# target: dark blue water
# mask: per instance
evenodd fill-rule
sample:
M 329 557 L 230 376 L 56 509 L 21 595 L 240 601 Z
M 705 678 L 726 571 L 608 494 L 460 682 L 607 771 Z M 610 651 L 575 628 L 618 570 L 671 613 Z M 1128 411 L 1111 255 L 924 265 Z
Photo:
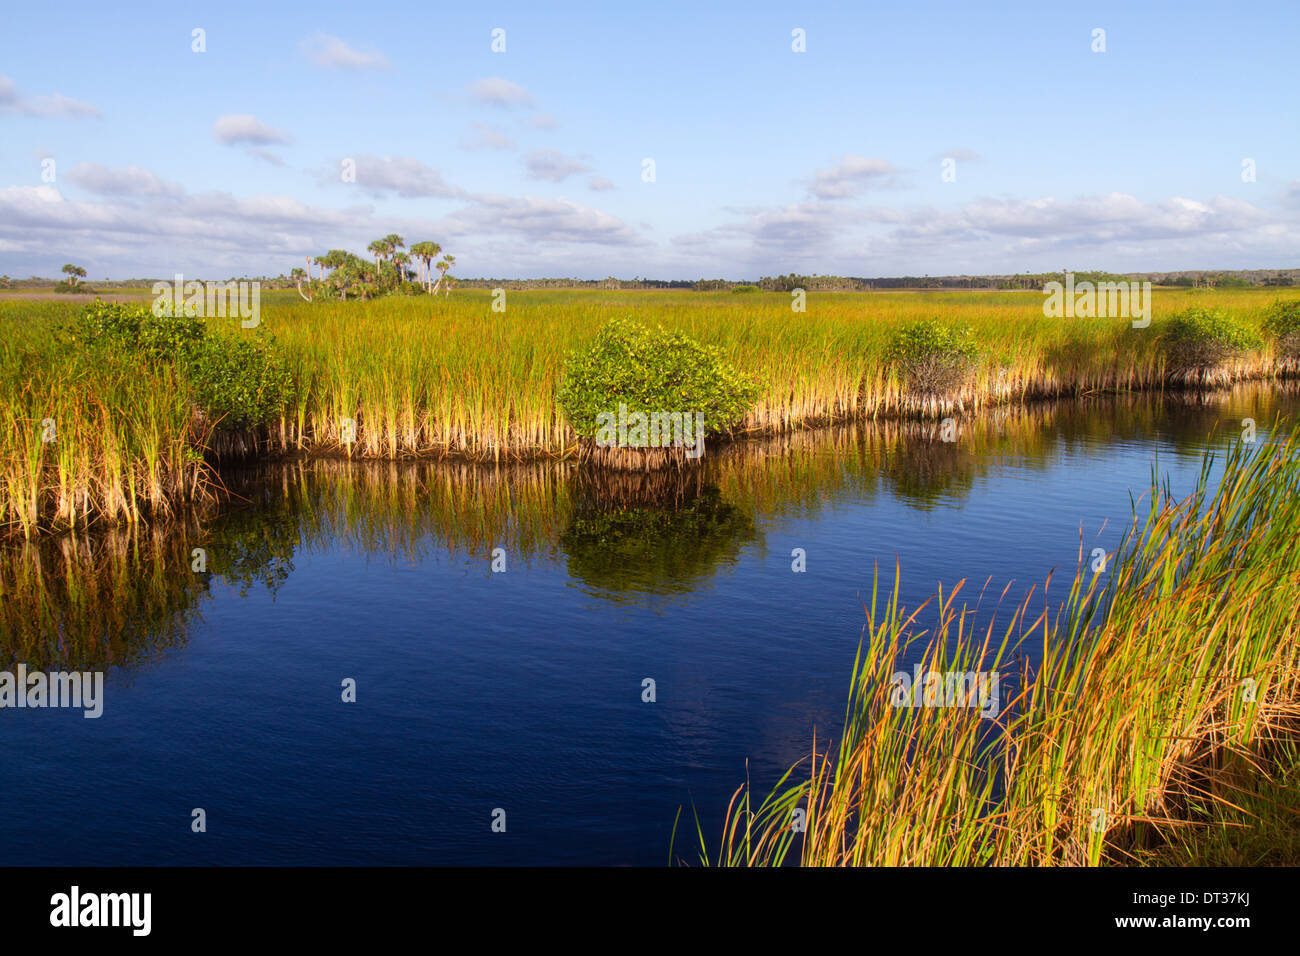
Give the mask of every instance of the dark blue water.
M 839 723 L 877 562 L 887 588 L 898 561 L 906 604 L 961 579 L 1018 597 L 1052 571 L 1073 573 L 1080 546 L 1114 548 L 1156 464 L 1177 493 L 1192 490 L 1204 448 L 1225 448 L 1250 415 L 1264 441 L 1279 398 L 1246 390 L 1205 406 L 1130 399 L 1040 409 L 1002 422 L 968 422 L 955 445 L 898 430 L 829 432 L 715 456 L 703 482 L 662 502 L 662 491 L 591 489 L 560 469 L 493 474 L 415 465 L 300 466 L 231 484 L 252 501 L 170 534 L 91 544 L 97 564 L 46 548 L 36 578 L 6 571 L 6 655 L 41 667 L 107 665 L 104 716 L 93 721 L 72 710 L 0 710 L 0 864 L 666 864 L 675 814 L 684 807 L 681 856 L 692 859 L 692 804 L 714 839 L 729 796 L 747 777 L 768 784 Z M 197 540 L 212 553 L 211 577 L 191 573 L 188 549 Z M 92 596 L 67 584 L 114 576 Z M 59 626 L 37 620 L 42 605 L 68 614 Z M 491 572 L 491 549 L 504 546 L 507 571 Z M 206 811 L 206 833 L 191 832 L 193 809 Z M 806 573 L 791 571 L 794 548 L 806 551 Z M 356 680 L 356 703 L 340 700 L 346 678 Z M 23 643 L 24 617 L 46 644 Z M 643 679 L 655 680 L 656 701 L 642 702 Z M 495 809 L 505 810 L 505 833 L 492 832 Z

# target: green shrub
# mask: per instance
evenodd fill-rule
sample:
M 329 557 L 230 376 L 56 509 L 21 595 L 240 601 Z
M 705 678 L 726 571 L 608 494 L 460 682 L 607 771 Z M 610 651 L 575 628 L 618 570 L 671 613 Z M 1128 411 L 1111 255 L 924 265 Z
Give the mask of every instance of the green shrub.
M 1276 339 L 1279 356 L 1289 358 L 1300 358 L 1300 300 L 1278 300 L 1273 303 L 1266 312 L 1263 324 L 1264 330 Z
M 114 356 L 142 355 L 154 362 L 171 364 L 190 393 L 190 398 L 205 417 L 226 427 L 243 428 L 266 424 L 276 418 L 293 396 L 293 381 L 286 364 L 276 350 L 273 338 L 262 326 L 255 333 L 210 334 L 205 319 L 185 314 L 156 316 L 148 307 L 95 301 L 62 329 L 69 343 L 91 351 L 103 350 Z
M 94 288 L 81 284 L 73 284 L 70 280 L 66 279 L 58 282 L 54 285 L 53 290 L 55 293 L 66 294 L 80 294 L 95 293 Z M 2 288 L 6 286 L 0 286 Z
M 151 310 L 142 306 L 108 302 L 97 299 L 66 325 L 64 331 L 74 341 L 87 347 L 107 347 L 121 351 L 146 353 L 149 357 L 161 360 L 171 359 L 186 345 L 202 339 L 207 334 L 203 319 L 190 316 L 155 316 Z
M 935 319 L 925 319 L 907 323 L 897 330 L 887 351 L 887 358 L 900 372 L 910 391 L 922 394 L 945 395 L 961 386 L 979 352 L 974 341 L 974 331 L 969 327 L 957 327 Z
M 285 362 L 276 352 L 272 338 L 266 333 L 251 337 L 215 336 L 205 337 L 188 345 L 180 354 L 179 368 L 183 378 L 192 390 L 195 402 L 208 418 L 220 421 L 223 427 L 245 428 L 271 423 L 294 397 L 293 381 Z
M 761 291 L 758 287 L 754 285 L 743 284 L 732 287 L 731 292 L 734 294 L 743 294 L 756 293 Z
M 1240 320 L 1221 311 L 1194 306 L 1172 316 L 1167 320 L 1162 340 L 1169 366 L 1175 372 L 1192 372 L 1212 369 L 1260 344 L 1259 336 Z
M 581 437 L 595 437 L 601 423 L 598 416 L 605 412 L 617 415 L 620 404 L 626 405 L 628 413 L 677 412 L 702 415 L 706 434 L 726 431 L 740 421 L 762 392 L 759 384 L 730 366 L 715 347 L 703 345 L 678 332 L 647 328 L 629 320 L 613 320 L 603 327 L 586 347 L 575 349 L 567 358 L 557 389 L 557 400 L 572 427 Z

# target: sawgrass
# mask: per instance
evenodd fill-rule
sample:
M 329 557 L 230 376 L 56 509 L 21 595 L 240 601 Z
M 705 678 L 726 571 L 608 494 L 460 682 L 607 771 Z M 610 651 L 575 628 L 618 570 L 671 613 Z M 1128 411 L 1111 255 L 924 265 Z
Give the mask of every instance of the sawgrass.
M 892 592 L 872 594 L 862 645 L 854 664 L 844 727 L 834 747 L 814 738 L 808 769 L 794 768 L 761 800 L 746 783 L 737 790 L 716 845 L 696 822 L 701 863 L 724 865 L 1088 865 L 1137 859 L 1145 836 L 1196 822 L 1194 807 L 1240 789 L 1240 765 L 1254 763 L 1261 746 L 1289 732 L 1300 712 L 1300 625 L 1292 598 L 1300 584 L 1300 552 L 1292 546 L 1300 526 L 1300 431 L 1269 444 L 1235 444 L 1214 487 L 1212 454 L 1205 455 L 1196 491 L 1177 502 L 1154 479 L 1144 512 L 1134 508 L 1134 528 L 1102 574 L 1083 560 L 1061 599 L 1031 596 L 977 632 L 972 610 L 958 600 L 963 584 L 934 596 L 934 627 L 921 627 L 926 608 L 900 607 L 897 568 Z M 926 671 L 999 672 L 1007 689 L 993 720 L 970 707 L 895 707 L 890 682 L 908 650 L 918 647 Z M 795 826 L 796 809 L 806 814 L 806 827 Z
M 466 289 L 449 298 L 395 297 L 363 302 L 303 302 L 294 295 L 266 294 L 261 315 L 289 365 L 295 397 L 281 419 L 255 434 L 195 428 L 191 412 L 166 370 L 102 356 L 93 360 L 56 345 L 51 329 L 81 307 L 70 303 L 0 300 L 0 524 L 7 533 L 30 535 L 41 529 L 166 516 L 208 493 L 211 474 L 198 453 L 306 454 L 389 459 L 452 456 L 487 462 L 576 457 L 579 443 L 555 398 L 565 359 L 612 319 L 628 318 L 673 330 L 716 348 L 722 359 L 760 385 L 759 397 L 736 427 L 739 434 L 774 434 L 830 422 L 982 411 L 990 406 L 1103 391 L 1162 388 L 1173 375 L 1161 338 L 1170 316 L 1191 306 L 1224 311 L 1245 329 L 1260 331 L 1259 347 L 1237 356 L 1208 379 L 1217 384 L 1294 372 L 1295 362 L 1279 357 L 1276 337 L 1262 332 L 1271 303 L 1300 299 L 1290 290 L 1158 290 L 1150 328 L 1134 329 L 1126 319 L 1047 319 L 1038 292 L 811 293 L 804 313 L 793 313 L 788 295 L 594 290 L 510 291 L 505 312 L 493 312 L 491 290 Z M 932 319 L 970 330 L 976 351 L 963 384 L 940 402 L 910 393 L 904 372 L 888 359 L 897 331 L 910 323 Z M 40 424 L 49 417 L 58 425 L 58 442 L 42 442 Z

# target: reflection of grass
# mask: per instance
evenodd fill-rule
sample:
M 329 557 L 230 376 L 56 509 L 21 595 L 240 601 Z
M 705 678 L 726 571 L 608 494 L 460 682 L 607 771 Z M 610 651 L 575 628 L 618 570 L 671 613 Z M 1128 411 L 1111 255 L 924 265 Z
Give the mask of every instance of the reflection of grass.
M 28 543 L 0 551 L 0 663 L 19 662 L 44 669 L 100 670 L 110 665 L 127 666 L 139 664 L 158 652 L 183 643 L 186 626 L 205 588 L 191 571 L 189 551 L 183 535 L 166 536 L 122 530 L 96 537 L 66 537 L 54 542 Z
M 692 590 L 703 579 L 710 577 L 719 565 L 735 560 L 741 545 L 756 538 L 752 517 L 724 501 L 716 488 L 709 487 L 676 508 L 612 508 L 593 501 L 580 506 L 560 539 L 570 575 L 605 594 L 682 592 Z
M 711 849 L 700 831 L 700 853 L 705 862 L 760 866 L 796 859 L 807 865 L 985 865 L 1095 864 L 1129 859 L 1147 833 L 1185 822 L 1203 797 L 1225 800 L 1240 790 L 1240 769 L 1265 741 L 1288 737 L 1300 700 L 1300 619 L 1294 614 L 1294 595 L 1300 586 L 1300 430 L 1276 444 L 1261 444 L 1253 454 L 1241 443 L 1229 454 L 1218 490 L 1211 492 L 1208 454 L 1196 492 L 1182 503 L 1166 499 L 1154 483 L 1145 525 L 1114 556 L 1105 585 L 1082 561 L 1059 609 L 1026 598 L 1006 622 L 977 635 L 953 592 L 938 594 L 939 623 L 933 633 L 915 633 L 917 613 L 898 607 L 899 582 L 883 605 L 873 591 L 863 643 L 852 676 L 845 726 L 834 752 L 816 740 L 810 773 L 791 785 L 789 776 L 760 804 L 743 785 L 728 812 L 721 845 Z M 981 719 L 978 708 L 894 707 L 890 701 L 891 678 L 904 647 L 919 640 L 926 671 L 998 671 L 1009 679 L 996 721 Z M 1014 656 L 1020 641 L 1042 653 L 1035 668 Z M 795 836 L 790 823 L 796 806 L 807 810 L 806 834 Z

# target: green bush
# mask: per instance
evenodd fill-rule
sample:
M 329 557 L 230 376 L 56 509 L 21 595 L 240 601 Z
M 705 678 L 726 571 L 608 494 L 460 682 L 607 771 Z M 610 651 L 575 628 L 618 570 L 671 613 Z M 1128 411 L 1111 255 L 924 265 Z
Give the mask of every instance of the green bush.
M 209 419 L 220 420 L 224 427 L 252 427 L 272 422 L 291 400 L 294 392 L 292 378 L 283 360 L 276 352 L 269 333 L 250 338 L 217 336 L 203 338 L 185 348 L 181 354 L 180 370 L 184 379 L 193 391 L 194 400 Z
M 1266 332 L 1275 338 L 1279 355 L 1288 358 L 1300 358 L 1300 300 L 1278 300 L 1273 303 L 1266 312 L 1263 325 Z
M 1192 306 L 1170 317 L 1166 322 L 1162 340 L 1170 368 L 1177 372 L 1200 371 L 1212 369 L 1260 344 L 1259 336 L 1240 320 L 1221 311 Z
M 90 350 L 105 350 L 115 355 L 142 355 L 154 362 L 171 364 L 190 393 L 191 399 L 205 417 L 228 427 L 252 427 L 269 423 L 276 418 L 293 396 L 293 381 L 286 364 L 276 350 L 273 337 L 261 326 L 253 333 L 210 334 L 205 319 L 182 314 L 158 316 L 144 306 L 95 301 L 63 329 L 69 343 Z
M 732 287 L 731 292 L 734 294 L 743 294 L 756 293 L 761 291 L 758 287 L 754 285 L 743 284 Z
M 603 327 L 586 347 L 575 349 L 567 358 L 557 390 L 557 400 L 572 427 L 581 437 L 595 437 L 600 427 L 599 414 L 608 412 L 617 415 L 620 403 L 631 413 L 676 412 L 702 414 L 706 435 L 726 431 L 738 423 L 761 394 L 761 386 L 726 362 L 715 347 L 703 345 L 678 332 L 647 328 L 629 320 L 613 320 Z
M 93 293 L 96 291 L 92 287 L 82 284 L 73 284 L 70 280 L 66 279 L 58 282 L 54 285 L 53 290 L 55 293 L 66 294 L 82 294 Z M 7 286 L 0 286 L 2 288 Z
M 142 352 L 155 359 L 170 360 L 186 345 L 202 339 L 206 333 L 203 319 L 190 316 L 155 316 L 150 309 L 140 306 L 96 300 L 75 317 L 64 329 L 72 340 L 89 347 L 106 347 L 129 352 Z
M 888 348 L 887 358 L 900 372 L 910 391 L 922 394 L 942 395 L 950 393 L 962 384 L 978 354 L 971 327 L 957 327 L 935 319 L 925 319 L 907 323 L 897 330 Z

